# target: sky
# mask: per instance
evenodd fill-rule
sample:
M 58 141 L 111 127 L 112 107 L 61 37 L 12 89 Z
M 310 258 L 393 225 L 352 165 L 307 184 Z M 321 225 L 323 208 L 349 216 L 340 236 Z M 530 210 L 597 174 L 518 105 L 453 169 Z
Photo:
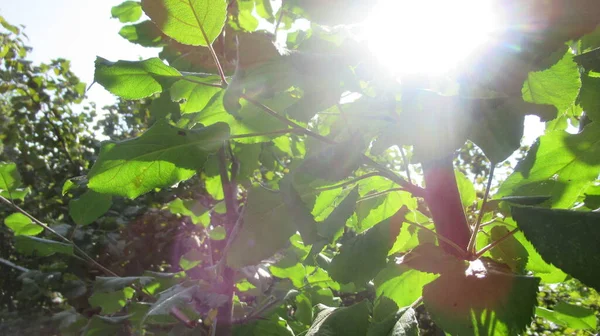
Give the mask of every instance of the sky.
M 94 68 L 94 61 L 97 55 L 111 61 L 124 60 L 135 60 L 141 58 L 148 58 L 156 56 L 159 50 L 146 48 L 135 45 L 122 38 L 118 33 L 123 24 L 116 19 L 111 18 L 111 8 L 125 0 L 0 0 L 0 13 L 11 25 L 25 25 L 24 33 L 29 37 L 27 44 L 34 48 L 30 56 L 35 63 L 45 62 L 57 58 L 64 58 L 71 61 L 72 69 L 77 76 L 88 85 L 93 82 Z M 89 100 L 95 102 L 100 107 L 110 104 L 116 100 L 114 96 L 99 85 L 94 85 L 88 93 Z

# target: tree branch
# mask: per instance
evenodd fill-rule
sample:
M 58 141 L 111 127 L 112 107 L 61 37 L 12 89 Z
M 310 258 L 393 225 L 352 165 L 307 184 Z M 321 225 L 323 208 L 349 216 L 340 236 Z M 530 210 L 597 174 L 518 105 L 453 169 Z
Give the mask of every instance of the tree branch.
M 10 206 L 17 211 L 26 216 L 35 224 L 43 228 L 51 233 L 57 237 L 64 242 L 70 245 L 80 254 L 88 261 L 106 274 L 112 276 L 118 277 L 118 275 L 112 271 L 102 265 L 95 260 L 86 253 L 73 242 L 59 233 L 24 210 L 9 200 L 1 196 L 0 197 L 0 201 Z
M 309 136 L 328 144 L 336 144 L 335 141 L 307 129 L 301 126 L 281 115 L 267 106 L 252 98 L 246 95 L 242 95 L 242 98 L 262 109 L 263 111 L 304 135 Z M 423 189 L 405 180 L 387 168 L 376 162 L 369 157 L 363 154 L 362 157 L 364 162 L 380 171 L 381 176 L 385 177 L 399 185 L 417 197 L 423 197 L 425 193 Z

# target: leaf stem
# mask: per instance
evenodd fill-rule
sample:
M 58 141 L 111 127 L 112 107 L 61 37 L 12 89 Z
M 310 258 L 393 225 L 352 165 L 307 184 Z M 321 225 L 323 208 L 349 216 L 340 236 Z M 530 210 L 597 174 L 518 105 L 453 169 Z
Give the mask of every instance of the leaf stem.
M 371 173 L 364 174 L 355 178 L 351 180 L 347 181 L 334 185 L 320 188 L 316 188 L 315 191 L 319 192 L 336 189 L 345 187 L 345 186 L 354 184 L 362 180 L 372 177 L 376 176 L 380 176 L 382 175 L 378 172 L 369 172 Z
M 367 195 L 357 200 L 357 204 L 359 202 L 365 201 L 369 199 L 375 198 L 392 192 L 399 191 L 405 191 L 405 189 L 400 187 L 395 187 L 397 188 L 392 188 L 382 191 Z
M 474 255 L 474 260 L 478 259 L 479 258 L 484 254 L 498 245 L 506 239 L 512 236 L 517 232 L 519 231 L 519 228 L 515 228 L 499 239 L 489 244 L 483 248 Z
M 197 23 L 204 38 L 208 48 L 214 61 L 221 79 L 221 87 L 226 88 L 228 84 L 224 72 L 217 55 L 204 29 L 201 21 L 194 7 L 190 6 L 195 18 Z
M 285 0 L 282 0 L 281 4 L 280 11 L 276 24 L 273 34 L 274 34 L 274 38 L 277 39 L 277 33 L 279 29 L 283 16 L 285 12 L 284 6 L 285 4 Z
M 464 257 L 465 255 L 465 251 L 459 246 L 455 243 L 449 239 L 439 234 L 435 231 L 428 228 L 420 224 L 419 224 L 406 219 L 403 221 L 411 225 L 418 227 L 431 233 L 437 237 L 439 241 L 440 240 L 444 242 L 456 250 L 459 254 L 459 256 Z
M 119 277 L 117 274 L 102 265 L 95 260 L 86 253 L 73 242 L 56 231 L 30 214 L 26 211 L 7 199 L 0 195 L 0 201 L 10 206 L 17 211 L 26 216 L 34 223 L 39 226 L 53 234 L 61 240 L 66 243 L 70 245 L 88 261 L 106 274 L 115 277 Z
M 284 129 L 267 132 L 261 133 L 255 133 L 247 134 L 233 135 L 228 138 L 230 139 L 234 139 L 249 138 L 262 136 L 281 135 L 287 134 L 290 133 L 300 133 L 297 129 L 293 129 L 289 128 L 288 129 Z
M 183 79 L 182 80 L 197 84 L 206 86 L 213 87 L 221 88 L 224 87 L 220 84 L 210 83 L 198 81 L 195 80 L 186 76 L 183 76 L 179 78 Z
M 492 182 L 493 181 L 493 177 L 495 166 L 492 164 L 490 171 L 486 188 L 480 211 L 478 215 L 477 221 L 475 226 L 472 232 L 467 251 L 470 253 L 474 253 L 476 238 L 478 232 L 481 226 L 481 222 L 485 211 L 484 211 L 490 191 Z
M 281 115 L 267 106 L 252 98 L 244 94 L 241 97 L 251 103 L 260 108 L 265 112 L 301 133 L 302 134 L 312 137 L 328 144 L 336 144 L 335 141 L 307 129 L 301 126 Z M 363 154 L 362 157 L 365 163 L 375 168 L 380 171 L 381 176 L 386 178 L 394 182 L 413 194 L 415 197 L 423 197 L 425 193 L 423 188 L 421 188 L 405 180 L 387 168 L 376 162 L 369 157 Z
M 409 162 L 406 155 L 403 147 L 401 146 L 399 146 L 400 153 L 402 158 L 408 181 L 408 182 L 412 183 L 412 180 L 409 167 Z

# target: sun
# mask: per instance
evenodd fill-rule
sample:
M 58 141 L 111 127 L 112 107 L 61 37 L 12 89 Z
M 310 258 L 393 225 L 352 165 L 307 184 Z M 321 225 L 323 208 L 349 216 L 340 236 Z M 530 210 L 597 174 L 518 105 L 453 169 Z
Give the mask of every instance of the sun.
M 411 74 L 444 75 L 460 67 L 463 60 L 491 41 L 494 32 L 498 30 L 498 19 L 495 14 L 490 0 L 379 0 L 365 21 L 364 32 L 369 48 L 383 66 L 395 75 Z

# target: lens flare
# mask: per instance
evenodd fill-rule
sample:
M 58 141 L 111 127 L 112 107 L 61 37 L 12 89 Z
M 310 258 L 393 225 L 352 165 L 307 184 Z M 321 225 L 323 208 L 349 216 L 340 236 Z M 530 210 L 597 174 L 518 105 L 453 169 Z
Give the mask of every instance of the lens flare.
M 395 74 L 415 74 L 442 75 L 458 68 L 465 59 L 478 49 L 484 47 L 496 29 L 498 24 L 490 0 L 380 0 L 365 21 L 365 37 L 371 51 L 384 67 Z

